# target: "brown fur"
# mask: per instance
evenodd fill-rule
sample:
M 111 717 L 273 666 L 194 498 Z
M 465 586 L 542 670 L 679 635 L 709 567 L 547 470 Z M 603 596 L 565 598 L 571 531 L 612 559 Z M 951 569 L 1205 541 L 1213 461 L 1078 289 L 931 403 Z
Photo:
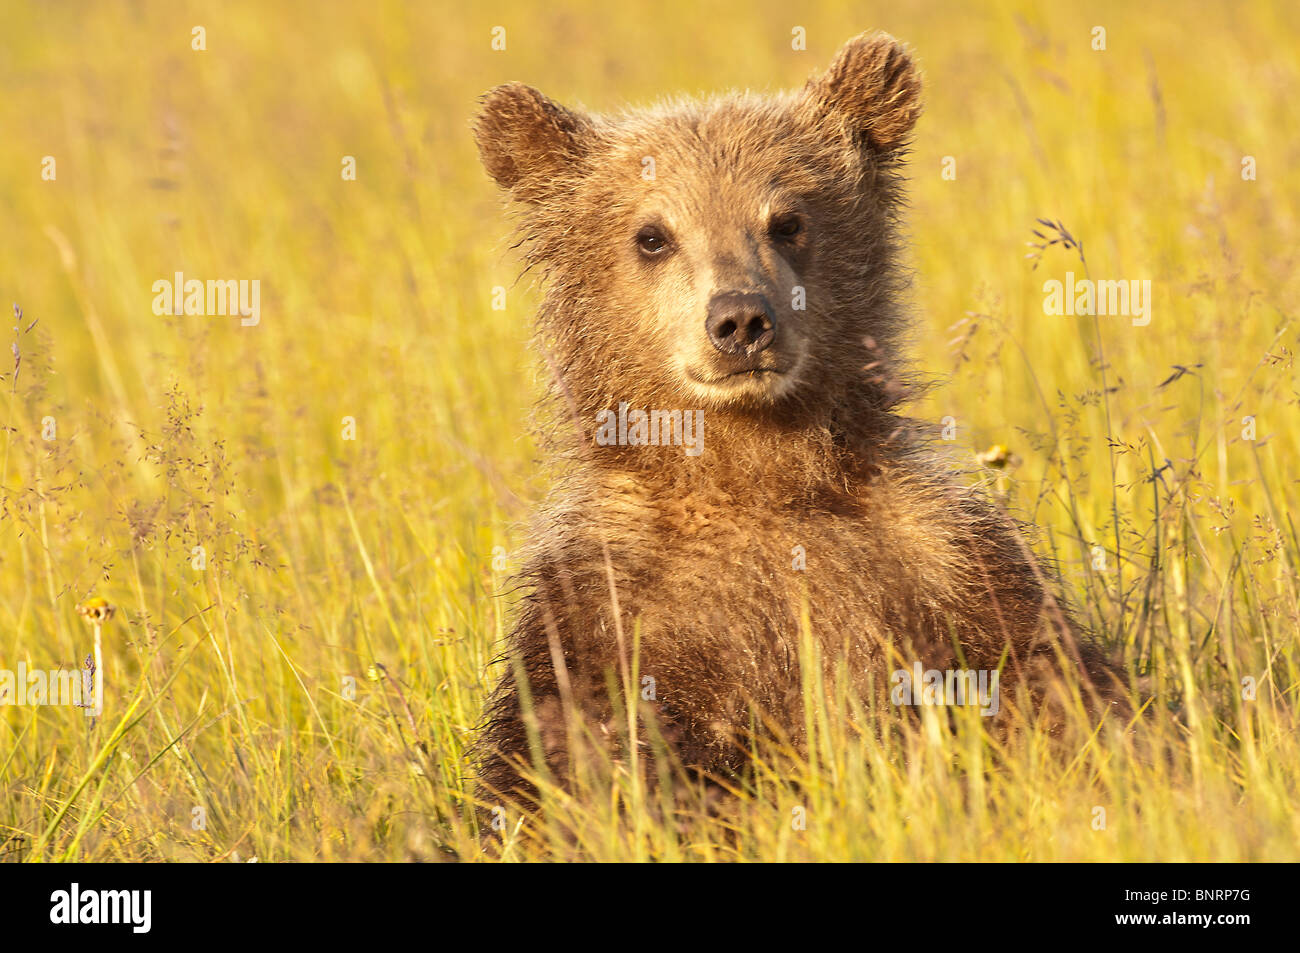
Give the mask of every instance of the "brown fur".
M 772 730 L 799 745 L 805 713 L 799 648 L 803 612 L 829 669 L 839 665 L 860 693 L 884 697 L 889 672 L 918 660 L 927 668 L 1002 669 L 1003 699 L 1026 686 L 1043 699 L 1063 656 L 1082 674 L 1094 712 L 1116 700 L 1107 687 L 1113 670 L 1081 641 L 1014 525 L 977 491 L 961 486 L 926 448 L 920 429 L 897 411 L 908 388 L 903 352 L 905 275 L 898 262 L 902 158 L 920 108 L 918 72 L 905 49 L 881 33 L 847 43 L 828 71 L 799 92 L 765 96 L 733 94 L 600 118 L 572 111 L 517 83 L 487 93 L 475 131 L 485 167 L 518 204 L 524 257 L 546 280 L 537 338 L 554 379 L 552 444 L 565 469 L 536 526 L 523 576 L 528 592 L 505 648 L 512 667 L 489 702 L 477 754 L 479 777 L 489 790 L 508 796 L 527 792 L 519 767 L 532 761 L 516 672 L 524 672 L 544 764 L 563 781 L 571 752 L 563 715 L 568 708 L 599 736 L 617 737 L 609 686 L 627 678 L 634 628 L 639 627 L 639 673 L 655 678 L 658 723 L 684 763 L 713 773 L 743 767 L 736 736 L 756 708 Z M 598 446 L 593 438 L 597 414 L 624 401 L 633 408 L 704 409 L 704 453 L 695 458 L 672 446 Z M 703 327 L 711 296 L 732 291 L 762 294 L 772 304 L 776 342 L 744 365 L 717 353 Z M 667 236 L 668 252 L 649 256 L 636 245 L 642 230 Z M 799 221 L 796 239 L 778 238 L 771 222 Z M 795 546 L 806 549 L 806 570 L 793 569 Z M 806 292 L 806 311 L 792 306 L 796 285 Z M 646 155 L 655 160 L 654 180 L 642 176 Z

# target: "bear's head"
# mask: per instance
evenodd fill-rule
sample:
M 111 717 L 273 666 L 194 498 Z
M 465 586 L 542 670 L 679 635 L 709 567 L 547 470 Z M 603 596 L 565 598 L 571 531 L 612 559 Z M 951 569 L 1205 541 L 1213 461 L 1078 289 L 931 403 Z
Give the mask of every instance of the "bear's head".
M 901 159 L 920 109 L 920 77 L 906 50 L 888 35 L 877 33 L 858 36 L 842 48 L 827 71 L 798 91 L 773 95 L 729 94 L 703 101 L 683 100 L 604 117 L 560 106 L 529 86 L 512 83 L 487 92 L 474 129 L 485 168 L 518 205 L 525 258 L 545 278 L 546 296 L 539 317 L 540 343 L 583 416 L 625 401 L 634 407 L 703 407 L 738 414 L 775 414 L 824 423 L 836 412 L 889 402 L 887 372 L 900 323 L 897 297 L 906 282 L 896 256 Z

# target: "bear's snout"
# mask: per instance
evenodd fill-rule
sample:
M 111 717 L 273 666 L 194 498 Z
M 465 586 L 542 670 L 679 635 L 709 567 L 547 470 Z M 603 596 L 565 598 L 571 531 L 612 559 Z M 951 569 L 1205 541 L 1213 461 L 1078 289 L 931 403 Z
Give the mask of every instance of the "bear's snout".
M 720 352 L 727 355 L 747 357 L 757 354 L 769 347 L 775 339 L 775 316 L 765 296 L 755 293 L 727 292 L 714 295 L 709 301 L 705 326 L 710 342 Z

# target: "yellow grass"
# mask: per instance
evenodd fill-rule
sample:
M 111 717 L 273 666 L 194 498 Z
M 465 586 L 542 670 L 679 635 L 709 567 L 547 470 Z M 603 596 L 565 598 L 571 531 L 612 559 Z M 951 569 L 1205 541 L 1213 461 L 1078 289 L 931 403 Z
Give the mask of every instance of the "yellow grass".
M 1 359 L 0 669 L 80 669 L 95 636 L 76 606 L 98 596 L 118 607 L 103 627 L 104 715 L 94 720 L 77 708 L 0 705 L 0 860 L 280 860 L 531 859 L 1251 860 L 1300 858 L 1296 486 L 1300 408 L 1295 377 L 1300 141 L 1295 135 L 1300 27 L 1289 3 L 1066 6 L 841 3 L 792 14 L 779 2 L 704 5 L 670 1 L 642 7 L 602 3 L 512 4 L 467 13 L 453 4 L 7 4 L 0 36 L 0 302 L 21 304 L 18 375 Z M 516 278 L 497 194 L 479 167 L 467 128 L 478 93 L 515 78 L 595 109 L 730 86 L 773 89 L 803 83 L 853 33 L 882 27 L 915 45 L 929 83 L 911 169 L 919 365 L 946 380 L 916 412 L 937 422 L 950 415 L 965 454 L 1003 443 L 1019 461 L 1002 481 L 1011 504 L 1040 525 L 1081 613 L 1153 692 L 1146 758 L 1102 737 L 1062 760 L 1035 739 L 1000 753 L 972 724 L 883 734 L 836 692 L 808 695 L 814 744 L 805 762 L 766 759 L 728 817 L 663 820 L 629 779 L 590 780 L 531 837 L 510 817 L 502 850 L 481 851 L 463 751 L 496 670 L 487 670 L 511 611 L 505 591 L 522 518 L 545 489 L 527 421 L 541 381 L 525 342 L 537 291 Z M 1043 281 L 1086 270 L 1073 249 L 1048 248 L 1035 268 L 1024 256 L 1038 217 L 1059 221 L 1081 241 L 1092 278 L 1151 278 L 1155 305 L 1150 325 L 1043 314 Z M 153 314 L 153 281 L 185 276 L 261 280 L 261 320 Z M 790 50 L 793 26 L 807 28 L 807 52 Z M 495 25 L 507 27 L 507 51 L 489 49 Z M 491 309 L 494 286 L 510 288 L 505 312 Z M 1107 50 L 1090 48 L 1095 25 L 1107 28 Z M 343 156 L 356 157 L 356 181 L 341 179 Z M 191 49 L 193 26 L 206 28 L 206 51 Z M 1255 157 L 1257 179 L 1242 180 L 1242 156 Z M 956 180 L 940 177 L 944 156 L 956 158 Z

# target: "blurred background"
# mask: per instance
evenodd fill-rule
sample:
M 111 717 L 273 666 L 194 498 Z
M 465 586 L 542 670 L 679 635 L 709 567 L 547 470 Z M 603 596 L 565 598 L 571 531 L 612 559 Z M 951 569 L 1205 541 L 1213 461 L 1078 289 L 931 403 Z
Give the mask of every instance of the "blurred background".
M 853 34 L 879 27 L 911 44 L 926 76 L 926 103 L 909 169 L 918 366 L 941 383 L 914 411 L 935 424 L 952 417 L 957 453 L 994 462 L 991 488 L 1036 524 L 1088 622 L 1177 708 L 1205 704 L 1205 723 L 1240 726 L 1239 680 L 1250 674 L 1293 703 L 1296 683 L 1296 456 L 1300 422 L 1295 372 L 1300 146 L 1294 121 L 1300 68 L 1300 12 L 1291 2 L 1162 4 L 890 3 L 551 4 L 5 2 L 0 16 L 0 304 L 23 311 L 0 363 L 0 418 L 5 422 L 0 530 L 0 667 L 80 667 L 91 633 L 75 607 L 100 596 L 119 610 L 104 630 L 108 710 L 94 730 L 80 711 L 0 707 L 0 859 L 411 858 L 457 850 L 470 826 L 461 751 L 482 703 L 520 524 L 546 487 L 528 422 L 541 385 L 527 342 L 537 290 L 519 276 L 500 197 L 480 167 L 468 128 L 479 94 L 515 79 L 596 112 L 678 93 L 801 86 Z M 1045 315 L 1043 283 L 1066 275 L 1152 280 L 1151 323 Z M 234 316 L 154 314 L 154 281 L 185 278 L 260 280 L 260 324 L 247 328 Z M 1263 855 L 1296 834 L 1282 787 L 1258 784 L 1267 796 L 1191 852 L 1206 859 Z M 1038 856 L 1178 852 L 1176 832 L 1103 848 L 1042 827 L 1020 837 Z M 1189 810 L 1221 812 L 1236 801 L 1228 770 Z M 879 854 L 913 859 L 947 851 L 900 833 Z M 1060 235 L 1037 220 L 1056 222 L 1081 246 L 1028 247 Z M 1205 760 L 1227 760 L 1224 737 L 1205 737 Z M 510 288 L 504 312 L 490 307 L 495 286 Z M 1169 791 L 1208 780 L 1165 776 Z

